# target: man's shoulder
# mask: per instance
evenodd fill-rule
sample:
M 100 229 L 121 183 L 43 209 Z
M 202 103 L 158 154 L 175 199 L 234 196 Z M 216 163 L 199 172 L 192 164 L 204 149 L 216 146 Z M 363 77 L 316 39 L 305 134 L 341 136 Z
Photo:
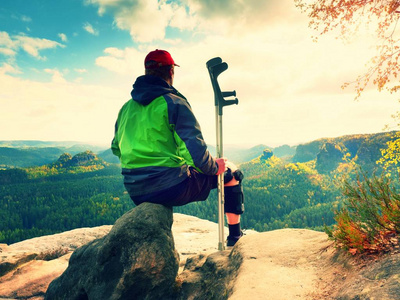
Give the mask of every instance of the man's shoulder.
M 135 104 L 133 100 L 131 99 L 129 99 L 129 100 L 125 102 L 122 106 L 120 110 L 120 114 L 121 113 L 127 110 L 129 107 L 130 106 Z
M 179 105 L 190 106 L 187 100 L 182 94 L 178 93 L 166 93 L 168 94 L 164 94 L 163 96 L 167 103 L 171 105 Z

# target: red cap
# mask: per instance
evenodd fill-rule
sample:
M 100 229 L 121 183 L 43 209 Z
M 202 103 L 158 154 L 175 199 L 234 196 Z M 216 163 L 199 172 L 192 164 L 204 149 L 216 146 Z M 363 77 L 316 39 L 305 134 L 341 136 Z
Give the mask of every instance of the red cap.
M 164 66 L 169 66 L 171 65 L 180 66 L 176 64 L 175 63 L 170 54 L 170 53 L 164 50 L 160 50 L 156 49 L 156 50 L 152 51 L 146 56 L 144 64 L 146 69 L 152 69 Z

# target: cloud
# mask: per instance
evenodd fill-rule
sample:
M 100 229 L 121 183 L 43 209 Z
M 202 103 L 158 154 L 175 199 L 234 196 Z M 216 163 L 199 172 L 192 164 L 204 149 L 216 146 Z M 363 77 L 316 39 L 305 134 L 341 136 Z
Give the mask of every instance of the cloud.
M 0 46 L 3 46 L 5 50 L 6 49 L 10 49 L 11 50 L 17 48 L 17 43 L 11 39 L 11 38 L 7 32 L 1 31 L 0 32 Z
M 17 14 L 12 14 L 11 17 L 19 21 L 25 22 L 27 23 L 32 21 L 31 17 L 24 15 L 19 14 L 15 15 Z
M 88 71 L 85 69 L 81 69 L 75 68 L 74 71 L 81 74 L 83 73 L 87 73 Z
M 63 80 L 59 82 L 53 80 L 48 82 L 29 80 L 11 76 L 3 72 L 6 69 L 13 69 L 9 66 L 2 66 L 0 70 L 0 81 L 2 85 L 0 92 L 0 107 L 4 113 L 0 119 L 0 128 L 7 129 L 1 131 L 1 138 L 13 140 L 18 139 L 63 140 L 69 140 L 89 142 L 100 142 L 105 145 L 109 145 L 113 135 L 115 121 L 120 107 L 126 100 L 126 92 L 114 87 L 108 87 L 104 85 L 87 85 Z M 46 72 L 53 75 L 60 74 L 57 70 L 47 68 Z
M 45 72 L 51 74 L 52 76 L 52 82 L 55 83 L 66 83 L 66 80 L 64 78 L 62 73 L 57 69 L 44 69 Z
M 174 6 L 173 9 L 173 14 L 169 22 L 169 26 L 172 27 L 177 28 L 181 30 L 194 30 L 199 25 L 199 21 L 194 15 L 190 13 L 190 11 L 187 7 L 181 6 L 178 7 Z
M 15 67 L 10 64 L 6 63 L 2 63 L 4 64 L 0 67 L 0 74 L 19 74 L 23 73 L 18 69 L 20 68 Z
M 66 46 L 57 42 L 46 39 L 38 38 L 34 38 L 23 35 L 19 35 L 14 37 L 15 41 L 17 41 L 18 44 L 25 52 L 34 57 L 41 60 L 45 60 L 47 58 L 44 56 L 39 55 L 39 51 L 46 49 L 53 49 L 57 47 L 65 48 L 64 47 Z
M 120 49 L 113 47 L 104 49 L 105 56 L 98 57 L 95 64 L 108 70 L 119 74 L 128 76 L 136 73 L 143 72 L 144 67 L 143 65 L 144 57 L 144 53 L 134 48 L 130 48 Z
M 175 59 L 183 68 L 177 68 L 176 82 L 181 82 L 191 90 L 197 90 L 201 93 L 200 87 L 206 88 L 209 80 L 204 66 L 207 60 L 216 56 L 220 56 L 227 61 L 235 73 L 228 72 L 223 74 L 222 78 L 228 77 L 235 87 L 247 91 L 249 99 L 258 99 L 266 96 L 282 98 L 286 95 L 293 97 L 298 93 L 319 95 L 328 93 L 342 95 L 341 83 L 355 79 L 358 69 L 363 66 L 371 52 L 365 51 L 361 54 L 357 50 L 360 44 L 349 47 L 342 44 L 332 37 L 316 44 L 312 42 L 307 17 L 301 14 L 291 1 L 282 1 L 278 0 L 262 1 L 251 0 L 247 1 L 232 0 L 228 1 L 184 0 L 185 5 L 177 9 L 170 5 L 174 16 L 180 12 L 183 17 L 194 17 L 195 31 L 201 32 L 202 28 L 207 28 L 207 34 L 196 43 L 180 41 L 175 44 L 163 40 L 162 42 L 154 41 L 139 49 L 129 48 L 122 49 L 108 48 L 103 52 L 107 55 L 96 58 L 96 65 L 122 75 L 140 74 L 144 57 L 148 51 L 164 47 L 169 50 Z M 144 8 L 140 1 L 116 1 L 90 0 L 107 9 L 112 7 L 114 13 L 121 10 L 122 2 L 126 5 L 135 3 L 138 8 Z M 201 80 L 196 72 L 202 72 Z M 206 83 L 200 84 L 205 76 Z M 233 74 L 241 74 L 236 79 Z
M 273 0 L 248 0 L 244 1 L 240 0 L 222 0 L 218 1 L 210 0 L 185 0 L 186 5 L 190 7 L 194 13 L 198 14 L 207 19 L 213 19 L 220 18 L 232 20 L 232 22 L 239 21 L 242 19 L 246 19 L 248 23 L 253 22 L 258 22 L 263 21 L 263 23 L 270 22 L 272 18 L 278 18 L 282 20 L 280 16 L 285 15 L 285 20 L 288 16 L 287 13 L 294 5 L 291 1 Z
M 26 22 L 30 22 L 33 20 L 29 17 L 24 15 L 21 15 L 21 21 Z
M 15 35 L 11 37 L 8 33 L 3 31 L 4 32 L 0 32 L 0 46 L 2 46 L 0 52 L 6 55 L 14 55 L 21 49 L 30 55 L 40 60 L 45 60 L 46 58 L 45 56 L 41 56 L 39 52 L 46 49 L 53 49 L 58 47 L 62 48 L 66 46 L 57 42 L 46 39 L 39 38 L 35 38 L 24 35 Z
M 367 48 L 366 40 L 360 40 L 351 45 L 346 45 L 332 37 L 326 37 L 318 43 L 313 44 L 307 18 L 293 7 L 285 11 L 285 5 L 272 0 L 277 6 L 277 11 L 286 12 L 286 19 L 294 21 L 287 23 L 275 16 L 263 21 L 261 12 L 255 12 L 256 8 L 246 8 L 254 13 L 254 18 L 259 18 L 259 23 L 242 13 L 240 9 L 235 7 L 230 8 L 230 14 L 217 20 L 213 29 L 207 22 L 207 11 L 211 19 L 212 4 L 203 12 L 200 21 L 198 9 L 196 14 L 202 28 L 207 28 L 208 34 L 195 43 L 182 41 L 177 44 L 156 41 L 137 48 L 107 48 L 102 56 L 96 60 L 96 64 L 118 74 L 131 77 L 143 74 L 143 60 L 148 51 L 165 46 L 181 68 L 176 68 L 174 85 L 188 98 L 202 127 L 207 143 L 214 143 L 215 130 L 213 121 L 213 95 L 210 81 L 205 65 L 208 59 L 219 56 L 228 63 L 229 69 L 218 77 L 222 90 L 237 90 L 240 105 L 225 108 L 225 121 L 228 125 L 225 136 L 227 143 L 255 144 L 260 142 L 278 145 L 289 142 L 293 144 L 307 141 L 324 136 L 336 136 L 347 132 L 351 128 L 353 132 L 376 132 L 382 129 L 386 119 L 390 119 L 390 110 L 395 111 L 396 103 L 386 104 L 372 123 L 366 117 L 371 111 L 374 96 L 368 92 L 363 103 L 359 105 L 354 103 L 352 91 L 340 89 L 342 82 L 353 80 L 362 69 L 371 52 Z M 244 27 L 233 31 L 235 16 Z M 255 129 L 249 134 L 245 134 L 249 127 Z M 194 30 L 202 30 L 199 26 Z
M 208 59 L 219 56 L 228 63 L 229 69 L 219 76 L 221 90 L 236 90 L 240 105 L 224 108 L 224 139 L 226 143 L 256 144 L 263 143 L 275 146 L 285 143 L 295 144 L 324 136 L 335 136 L 350 132 L 378 132 L 390 118 L 397 104 L 390 104 L 386 95 L 367 92 L 364 100 L 354 103 L 351 91 L 343 91 L 339 88 L 344 81 L 354 79 L 363 67 L 370 53 L 364 40 L 360 40 L 354 46 L 344 45 L 333 38 L 327 37 L 317 43 L 312 42 L 307 18 L 295 9 L 292 1 L 273 0 L 263 1 L 223 0 L 219 1 L 203 0 L 86 0 L 87 4 L 96 5 L 100 15 L 107 13 L 114 17 L 114 25 L 120 29 L 128 31 L 136 42 L 134 47 L 109 47 L 95 60 L 96 66 L 103 69 L 97 86 L 86 85 L 79 76 L 74 82 L 68 81 L 67 71 L 49 68 L 44 71 L 52 78 L 47 82 L 19 79 L 9 75 L 18 73 L 18 68 L 9 62 L 0 67 L 0 81 L 5 88 L 1 90 L 0 105 L 10 112 L 20 109 L 23 123 L 1 134 L 9 134 L 10 139 L 18 138 L 91 140 L 111 137 L 116 115 L 121 105 L 128 99 L 132 81 L 143 73 L 143 59 L 148 52 L 157 48 L 167 49 L 181 68 L 176 68 L 174 85 L 187 97 L 201 125 L 207 142 L 215 144 L 214 97 L 209 76 L 205 64 Z M 30 40 L 24 40 L 0 31 L 0 52 L 10 60 L 19 51 L 23 50 L 40 59 L 42 49 Z M 0 129 L 11 123 L 19 123 L 7 112 L 7 118 L 0 120 Z M 186 31 L 181 35 L 166 34 L 171 27 Z M 83 74 L 87 69 L 74 69 L 74 75 Z M 23 48 L 24 44 L 31 45 L 32 49 Z M 60 44 L 53 44 L 54 47 L 65 47 Z M 29 137 L 26 128 L 32 129 Z M 381 100 L 377 105 L 376 98 Z
M 174 2 L 170 1 L 146 0 L 119 0 L 115 1 L 105 0 L 86 0 L 87 4 L 97 5 L 99 7 L 98 12 L 101 15 L 107 12 L 113 15 L 115 25 L 120 29 L 129 31 L 133 40 L 140 42 L 147 43 L 156 40 L 161 40 L 165 38 L 166 27 L 171 26 L 178 27 L 182 29 L 194 28 L 195 21 L 189 17 L 184 7 L 180 6 Z
M 98 36 L 99 34 L 98 30 L 94 29 L 92 25 L 90 23 L 86 22 L 85 24 L 84 22 L 83 28 L 84 30 L 93 35 Z
M 14 56 L 16 55 L 16 51 L 15 51 L 12 49 L 4 48 L 0 47 L 0 54 L 2 54 L 8 56 Z
M 186 6 L 187 20 L 195 19 L 196 27 L 198 31 L 206 34 L 210 32 L 222 34 L 230 34 L 238 36 L 249 31 L 262 31 L 275 24 L 289 23 L 293 24 L 298 16 L 293 1 L 271 0 L 222 0 L 218 1 L 210 0 L 182 0 L 182 3 Z
M 58 34 L 58 35 L 60 38 L 62 42 L 67 42 L 68 40 L 68 39 L 66 35 L 67 34 L 61 33 Z
M 293 13 L 296 9 L 291 1 L 271 0 L 250 0 L 246 1 L 240 0 L 182 0 L 178 1 L 138 0 L 86 0 L 85 4 L 97 5 L 100 16 L 106 13 L 113 15 L 115 25 L 120 29 L 129 31 L 134 41 L 144 43 L 165 39 L 167 28 L 176 28 L 182 31 L 187 29 L 192 35 L 200 34 L 204 36 L 212 33 L 240 35 L 249 31 L 260 31 L 265 30 L 267 26 L 276 23 L 282 23 L 284 17 L 285 22 L 294 22 L 296 17 Z

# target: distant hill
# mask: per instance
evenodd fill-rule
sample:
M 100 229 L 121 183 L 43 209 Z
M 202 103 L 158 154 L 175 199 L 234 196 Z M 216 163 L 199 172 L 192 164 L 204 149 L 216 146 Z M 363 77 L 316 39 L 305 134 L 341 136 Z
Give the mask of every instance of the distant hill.
M 0 147 L 0 169 L 4 168 L 3 169 L 19 167 L 28 167 L 42 165 L 50 163 L 56 160 L 63 153 L 62 149 L 52 147 L 32 148 L 20 148 Z
M 98 153 L 98 157 L 102 158 L 105 161 L 109 163 L 115 163 L 119 164 L 119 160 L 117 156 L 116 156 L 112 153 L 111 148 L 108 149 Z
M 52 177 L 65 174 L 74 175 L 98 171 L 110 166 L 110 164 L 106 162 L 88 149 L 87 151 L 79 153 L 73 156 L 68 153 L 61 154 L 58 159 L 50 163 L 37 166 L 32 166 L 25 168 L 12 168 L 0 170 L 0 186 L 6 184 L 11 184 L 27 182 L 27 180 L 48 177 Z M 120 168 L 114 165 L 114 168 Z M 11 149 L 20 151 L 22 151 L 17 149 Z M 116 172 L 110 171 L 114 174 Z
M 226 157 L 230 160 L 237 164 L 248 161 L 260 155 L 264 149 L 269 148 L 268 146 L 260 144 L 251 148 L 244 148 L 226 147 L 226 149 L 224 149 L 224 156 Z
M 315 161 L 317 170 L 322 173 L 331 171 L 337 168 L 339 164 L 344 162 L 344 157 L 348 162 L 352 161 L 366 169 L 372 170 L 376 164 L 375 162 L 380 158 L 380 150 L 386 147 L 387 141 L 391 140 L 395 132 L 388 133 L 364 134 L 349 135 L 333 138 L 324 138 L 295 146 L 284 145 L 277 147 L 272 147 L 262 144 L 249 148 L 226 145 L 224 147 L 224 156 L 236 164 L 247 162 L 259 157 L 267 149 L 273 152 L 273 155 L 279 158 L 284 158 L 295 163 L 301 162 Z M 73 155 L 89 150 L 97 154 L 98 157 L 109 163 L 119 163 L 118 158 L 114 156 L 108 146 L 99 146 L 74 142 L 28 141 L 0 141 L 0 169 L 5 169 L 17 167 L 26 167 L 44 165 L 55 161 L 63 153 L 69 153 Z M 214 146 L 208 145 L 209 151 L 214 157 L 216 154 L 216 150 Z
M 41 141 L 0 141 L 0 169 L 6 169 L 18 167 L 23 168 L 28 167 L 45 165 L 53 162 L 58 159 L 61 154 L 65 153 L 69 153 L 73 155 L 89 150 L 96 152 L 102 152 L 108 147 L 72 142 L 63 142 Z
M 87 149 L 87 151 L 79 153 L 73 156 L 68 153 L 63 153 L 55 162 L 41 166 L 32 167 L 27 169 L 29 173 L 31 178 L 37 178 L 57 175 L 64 174 L 76 174 L 90 172 L 103 169 L 110 165 L 91 151 Z M 12 169 L 7 171 L 13 171 Z
M 396 132 L 386 132 L 384 133 L 347 135 L 335 138 L 325 138 L 316 140 L 309 143 L 298 145 L 296 149 L 296 152 L 292 159 L 293 162 L 307 162 L 312 160 L 316 160 L 316 168 L 321 174 L 335 170 L 341 163 L 354 162 L 365 170 L 372 171 L 376 166 L 376 162 L 381 156 L 381 150 L 387 147 L 386 143 L 391 140 L 392 140 Z
M 231 161 L 236 164 L 238 164 L 249 161 L 257 157 L 266 149 L 274 149 L 264 145 L 258 145 L 251 148 L 242 148 L 230 146 L 224 147 L 224 157 L 226 157 Z M 106 150 L 98 153 L 98 156 L 104 160 L 109 163 L 119 163 L 119 159 L 112 153 L 111 148 Z M 289 155 L 294 155 L 295 151 L 295 147 L 286 146 L 289 147 L 281 146 L 282 147 L 275 148 L 276 154 L 274 153 L 276 156 L 281 157 L 289 154 L 286 153 L 292 153 Z M 208 148 L 212 156 L 216 156 L 216 148 L 209 144 Z
M 260 144 L 250 148 L 235 147 L 233 146 L 228 146 L 224 147 L 224 156 L 234 163 L 238 164 L 249 161 L 261 155 L 266 148 L 273 151 L 274 155 L 280 158 L 286 157 L 294 155 L 296 150 L 296 146 L 283 145 L 275 148 L 262 144 Z M 210 153 L 215 156 L 216 154 L 216 150 L 214 146 L 208 146 Z
M 97 157 L 97 155 L 93 153 L 93 152 L 89 150 L 81 153 L 79 153 L 73 156 L 67 153 L 62 154 L 57 161 L 50 165 L 51 166 L 61 168 L 67 168 L 85 166 L 101 165 L 104 166 L 105 164 L 103 160 Z
M 17 148 L 21 149 L 22 148 L 46 148 L 50 147 L 54 148 L 67 149 L 71 152 L 76 152 L 76 153 L 88 150 L 97 151 L 105 150 L 108 146 L 105 145 L 103 146 L 96 145 L 79 142 L 73 141 L 51 141 L 29 140 L 2 140 L 0 143 L 0 147 Z
M 34 147 L 32 148 L 51 147 L 67 147 L 66 145 L 73 142 L 53 142 L 34 140 L 2 140 L 4 141 L 0 141 L 0 147 L 19 148 L 29 148 Z
M 89 150 L 97 154 L 98 157 L 109 163 L 119 163 L 118 158 L 112 154 L 110 147 L 106 146 L 99 146 L 74 142 L 29 141 L 0 141 L 0 169 L 5 169 L 19 167 L 26 167 L 39 166 L 51 163 L 58 159 L 61 154 L 66 153 L 73 155 Z M 274 148 L 261 144 L 250 148 L 246 148 L 230 146 L 224 147 L 224 156 L 236 164 L 238 164 L 249 161 L 257 157 L 266 149 L 270 149 L 274 151 L 274 155 L 278 157 L 293 156 L 296 148 L 286 145 Z M 216 148 L 212 145 L 208 146 L 211 155 L 216 156 Z

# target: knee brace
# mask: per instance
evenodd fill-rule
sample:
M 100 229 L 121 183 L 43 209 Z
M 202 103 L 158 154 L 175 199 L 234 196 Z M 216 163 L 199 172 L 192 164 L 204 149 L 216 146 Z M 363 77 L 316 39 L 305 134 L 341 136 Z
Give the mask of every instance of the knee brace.
M 229 182 L 233 179 L 234 179 L 240 182 L 239 183 L 243 180 L 244 176 L 242 171 L 240 169 L 236 169 L 233 173 L 232 170 L 232 169 L 228 167 L 227 171 L 224 172 L 224 182 L 225 184 Z
M 234 186 L 225 187 L 224 189 L 225 195 L 225 201 L 224 206 L 225 212 L 237 214 L 242 214 L 244 211 L 244 197 L 242 187 L 240 183 L 238 185 Z

